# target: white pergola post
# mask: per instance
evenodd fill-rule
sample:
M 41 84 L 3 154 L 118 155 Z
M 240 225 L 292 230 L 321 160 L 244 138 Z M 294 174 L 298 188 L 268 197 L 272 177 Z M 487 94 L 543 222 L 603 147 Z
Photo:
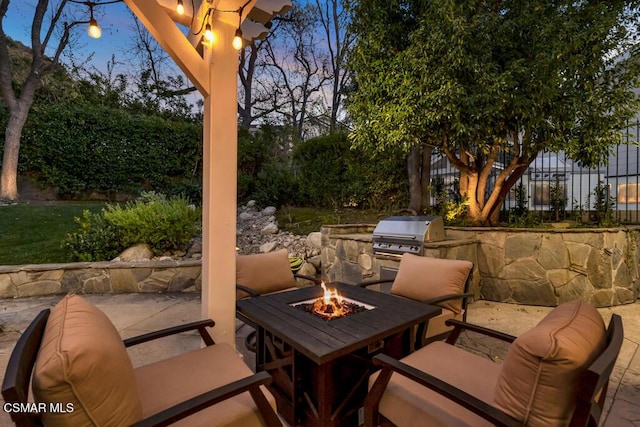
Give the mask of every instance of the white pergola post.
M 184 3 L 189 15 L 178 16 L 175 10 L 176 4 L 175 0 L 123 0 L 198 89 L 204 98 L 203 161 L 203 230 L 202 275 L 202 318 L 212 318 L 216 323 L 213 334 L 215 340 L 235 345 L 235 297 L 237 153 L 237 79 L 238 53 L 231 45 L 240 19 L 250 18 L 242 28 L 245 39 L 250 40 L 265 36 L 269 30 L 264 25 L 276 14 L 284 14 L 291 6 L 290 0 L 198 0 Z M 209 9 L 212 13 L 212 26 L 217 38 L 213 45 L 205 48 L 202 58 L 198 52 L 205 18 Z M 192 24 L 192 30 L 187 37 L 173 23 Z M 244 14 L 240 18 L 239 11 L 242 6 Z
M 204 318 L 212 318 L 217 322 L 213 332 L 215 340 L 235 344 L 236 219 L 237 157 L 237 109 L 229 107 L 237 105 L 237 82 L 238 52 L 231 46 L 236 28 L 219 20 L 214 26 L 216 41 L 206 52 L 205 59 L 210 62 L 209 87 L 208 94 L 204 99 L 203 164 L 203 207 L 202 314 Z

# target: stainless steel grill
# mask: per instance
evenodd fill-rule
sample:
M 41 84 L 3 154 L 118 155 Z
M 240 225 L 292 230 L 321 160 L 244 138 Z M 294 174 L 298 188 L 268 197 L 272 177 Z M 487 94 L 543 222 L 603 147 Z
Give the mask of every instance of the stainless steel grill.
M 393 216 L 384 219 L 379 222 L 373 232 L 373 250 L 375 254 L 400 256 L 405 253 L 410 253 L 418 255 L 423 255 L 423 243 L 430 241 L 439 241 L 444 239 L 444 224 L 442 218 L 437 216 Z

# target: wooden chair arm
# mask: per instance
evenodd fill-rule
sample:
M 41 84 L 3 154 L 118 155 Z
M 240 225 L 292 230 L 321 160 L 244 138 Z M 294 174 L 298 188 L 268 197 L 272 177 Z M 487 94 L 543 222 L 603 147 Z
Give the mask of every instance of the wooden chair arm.
M 515 419 L 502 411 L 459 389 L 433 376 L 383 354 L 379 354 L 372 359 L 376 365 L 383 367 L 383 371 L 379 375 L 380 382 L 388 382 L 390 378 L 389 372 L 395 372 L 434 391 L 452 401 L 464 407 L 483 418 L 498 426 L 522 426 L 526 425 Z M 379 401 L 382 397 L 387 384 L 374 384 L 371 390 L 378 389 L 379 396 L 374 397 Z M 366 407 L 378 406 L 376 402 L 367 402 Z M 384 375 L 386 369 L 387 375 Z
M 171 424 L 218 403 L 244 392 L 249 391 L 257 405 L 268 427 L 283 426 L 280 421 L 260 389 L 259 386 L 271 383 L 271 376 L 264 371 L 209 391 L 162 411 L 134 424 L 136 427 L 159 426 L 166 426 Z
M 377 280 L 357 283 L 356 286 L 365 288 L 372 285 L 386 283 L 391 283 L 395 280 L 390 280 L 386 279 L 388 280 Z
M 308 280 L 313 282 L 317 285 L 319 285 L 322 281 L 319 279 L 318 278 L 300 274 L 296 273 L 294 273 L 294 277 L 303 279 Z
M 511 335 L 477 325 L 472 324 L 454 319 L 450 319 L 445 321 L 446 326 L 454 326 L 454 330 L 450 334 L 446 341 L 449 344 L 455 344 L 462 330 L 467 330 L 511 343 L 517 338 Z
M 250 297 L 256 297 L 260 295 L 258 292 L 251 288 L 244 286 L 245 285 L 236 284 L 236 289 L 244 292 L 248 294 L 249 294 Z
M 125 347 L 129 347 L 160 338 L 192 330 L 198 330 L 203 340 L 207 346 L 215 344 L 211 336 L 206 329 L 208 327 L 213 327 L 215 324 L 214 320 L 209 319 L 205 320 L 202 320 L 164 329 L 152 332 L 134 337 L 123 340 Z
M 424 303 L 432 305 L 436 305 L 441 303 L 444 302 L 457 299 L 461 299 L 473 297 L 475 295 L 471 292 L 467 292 L 469 293 L 455 294 L 450 294 L 438 297 L 428 300 L 424 301 Z

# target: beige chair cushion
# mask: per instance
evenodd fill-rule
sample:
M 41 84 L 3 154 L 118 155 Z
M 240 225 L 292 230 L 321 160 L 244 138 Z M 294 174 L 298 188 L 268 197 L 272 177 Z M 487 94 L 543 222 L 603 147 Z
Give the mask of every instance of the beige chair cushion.
M 473 266 L 470 261 L 443 259 L 417 256 L 406 252 L 402 257 L 397 274 L 391 289 L 391 293 L 420 301 L 424 301 L 451 294 L 459 294 L 464 292 L 464 285 Z M 460 299 L 455 299 L 439 304 L 444 308 L 448 309 L 456 313 L 460 313 L 462 309 Z
M 606 344 L 606 330 L 602 318 L 595 308 L 586 302 L 574 301 L 556 307 L 534 328 L 518 337 L 510 347 L 496 386 L 495 399 L 496 406 L 529 426 L 567 426 L 573 413 L 579 375 L 603 350 Z
M 220 343 L 139 368 L 135 369 L 135 379 L 140 392 L 144 417 L 150 416 L 185 400 L 236 380 L 252 375 L 252 372 L 229 345 Z M 245 392 L 234 398 L 222 402 L 186 418 L 173 425 L 194 427 L 201 426 L 261 426 L 262 417 L 249 393 Z M 275 411 L 275 399 L 263 386 L 262 389 Z
M 439 394 L 400 375 L 394 373 L 381 400 L 379 408 L 380 413 L 397 425 L 405 427 L 470 426 L 476 427 L 493 425 L 483 419 Z M 403 362 L 422 371 L 434 376 L 472 395 L 489 404 L 493 401 L 494 387 L 500 371 L 500 366 L 487 359 L 441 341 L 437 341 L 415 352 L 401 360 Z M 369 383 L 370 387 L 378 374 L 372 375 Z
M 237 256 L 236 263 L 236 283 L 250 288 L 256 291 L 260 294 L 264 294 L 283 290 L 296 287 L 296 282 L 290 267 L 287 249 L 282 249 L 269 253 L 263 254 L 241 255 Z M 243 292 L 238 292 L 238 298 L 243 298 L 249 295 Z
M 85 425 L 108 426 L 118 426 L 129 425 L 141 419 L 142 409 L 138 396 L 132 365 L 120 336 L 106 315 L 96 307 L 77 295 L 71 295 L 66 297 L 53 308 L 47 322 L 43 338 L 34 369 L 33 380 L 33 393 L 37 402 L 73 404 L 74 411 L 66 414 L 46 413 L 42 416 L 46 426 L 80 426 Z

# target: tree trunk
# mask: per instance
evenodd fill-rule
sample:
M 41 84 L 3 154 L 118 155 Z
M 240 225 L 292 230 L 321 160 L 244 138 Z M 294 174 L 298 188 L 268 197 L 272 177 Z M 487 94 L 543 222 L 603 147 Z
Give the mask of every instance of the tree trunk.
M 409 183 L 410 200 L 409 205 L 409 209 L 418 213 L 422 211 L 422 192 L 421 173 L 420 169 L 421 163 L 420 146 L 416 144 L 411 147 L 407 157 L 407 167 Z
M 0 179 L 0 200 L 16 201 L 18 197 L 17 178 L 18 162 L 21 136 L 24 125 L 27 119 L 30 105 L 25 107 L 23 103 L 18 103 L 16 109 L 10 113 L 5 135 L 2 169 L 2 173 Z
M 431 174 L 431 156 L 433 151 L 433 147 L 424 143 L 422 146 L 422 155 L 421 176 L 422 198 L 421 206 L 424 211 L 428 210 L 431 206 L 430 176 Z

